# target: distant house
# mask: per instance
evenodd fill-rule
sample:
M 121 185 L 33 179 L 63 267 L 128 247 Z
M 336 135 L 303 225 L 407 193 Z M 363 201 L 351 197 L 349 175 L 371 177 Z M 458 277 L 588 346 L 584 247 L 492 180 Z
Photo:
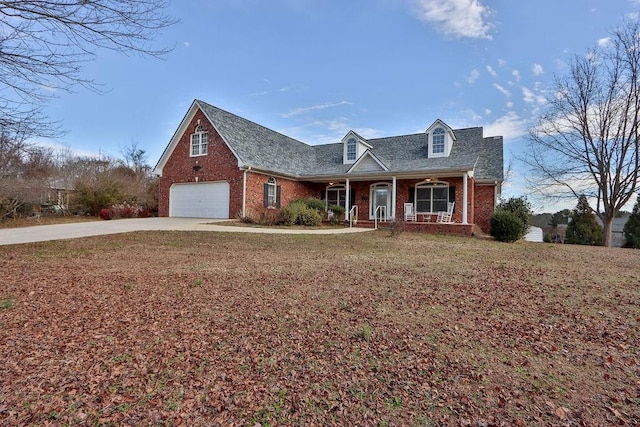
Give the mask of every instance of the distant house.
M 530 226 L 532 227 L 529 227 L 528 231 L 523 238 L 526 241 L 532 242 L 536 242 L 538 243 L 543 242 L 543 229 L 539 227 L 534 226 Z
M 49 182 L 47 187 L 41 195 L 40 200 L 41 207 L 55 213 L 69 213 L 69 211 L 71 196 L 74 190 L 72 186 L 66 183 L 66 181 L 62 179 L 54 179 Z
M 629 218 L 628 214 L 623 216 L 614 218 L 612 226 L 612 234 L 611 247 L 620 247 L 624 246 L 625 242 L 624 235 L 624 227 Z M 595 218 L 602 227 L 603 224 L 600 218 Z
M 340 205 L 346 209 L 346 219 L 357 212 L 361 220 L 404 218 L 406 204 L 412 204 L 418 223 L 427 223 L 435 219 L 437 212 L 447 210 L 449 203 L 454 203 L 453 224 L 463 225 L 470 231 L 474 224 L 487 232 L 491 214 L 500 195 L 503 178 L 503 137 L 484 137 L 482 127 L 453 129 L 438 119 L 423 132 L 416 134 L 367 139 L 350 130 L 341 140 L 331 144 L 309 145 L 199 100 L 194 100 L 153 171 L 160 177 L 159 198 L 159 216 L 230 218 L 250 213 L 263 213 L 303 197 L 316 197 L 325 200 L 327 205 Z

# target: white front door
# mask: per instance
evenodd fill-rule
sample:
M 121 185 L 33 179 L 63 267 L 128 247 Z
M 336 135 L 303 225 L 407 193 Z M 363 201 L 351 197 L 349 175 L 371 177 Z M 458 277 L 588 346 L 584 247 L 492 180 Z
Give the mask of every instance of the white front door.
M 372 221 L 377 212 L 378 220 L 386 220 L 390 217 L 391 211 L 391 185 L 387 183 L 380 183 L 371 185 L 370 198 L 370 211 L 369 216 Z

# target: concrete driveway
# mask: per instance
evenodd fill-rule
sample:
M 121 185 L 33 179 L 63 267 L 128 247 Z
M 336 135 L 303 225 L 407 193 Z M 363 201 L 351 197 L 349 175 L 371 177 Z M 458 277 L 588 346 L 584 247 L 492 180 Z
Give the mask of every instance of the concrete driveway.
M 220 225 L 214 224 L 222 220 L 195 218 L 144 218 L 140 219 L 122 219 L 116 220 L 32 226 L 33 227 L 0 229 L 0 245 L 20 244 L 53 240 L 68 239 L 140 231 L 153 231 L 157 230 L 174 231 L 204 231 L 227 232 L 256 233 L 291 234 L 338 234 L 371 231 L 371 229 L 361 228 L 345 228 L 314 230 L 269 228 L 260 228 Z

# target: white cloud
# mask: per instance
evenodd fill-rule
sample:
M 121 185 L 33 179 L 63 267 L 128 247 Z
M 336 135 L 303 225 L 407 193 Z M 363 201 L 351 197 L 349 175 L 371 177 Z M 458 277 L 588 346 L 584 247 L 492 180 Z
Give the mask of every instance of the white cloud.
M 293 89 L 292 85 L 287 87 L 283 87 L 279 89 L 275 90 L 267 90 L 259 92 L 250 93 L 249 96 L 263 96 L 276 92 L 287 92 Z
M 488 116 L 492 114 L 492 110 L 488 108 L 485 108 L 483 112 L 484 112 L 485 116 Z
M 606 38 L 602 38 L 597 41 L 597 45 L 601 47 L 606 47 L 611 42 L 611 38 L 609 37 L 604 37 Z
M 306 107 L 302 107 L 296 108 L 286 113 L 282 114 L 282 118 L 289 118 L 298 115 L 306 113 L 312 111 L 325 109 L 345 105 L 351 105 L 351 103 L 347 101 L 341 101 L 336 103 L 327 103 Z
M 536 63 L 532 65 L 532 71 L 534 75 L 539 75 L 544 74 L 544 72 L 543 67 L 539 64 Z
M 520 72 L 516 69 L 515 68 L 512 72 L 512 76 L 514 77 L 517 82 L 520 81 Z
M 463 123 L 476 123 L 482 120 L 482 116 L 477 113 L 471 109 L 466 109 L 462 111 L 464 118 Z M 471 124 L 467 126 L 473 126 Z M 468 125 L 463 125 L 466 126 Z
M 40 85 L 40 88 L 45 91 L 47 92 L 56 93 L 58 90 L 58 88 L 54 86 L 50 85 Z
M 493 68 L 491 65 L 487 65 L 486 68 L 488 73 L 493 77 L 497 77 L 497 73 Z
M 511 95 L 511 93 L 506 89 L 502 86 L 496 83 L 494 83 L 493 86 L 495 88 L 500 92 L 506 97 L 510 97 Z
M 509 101 L 505 104 L 508 109 L 510 109 L 514 107 L 514 103 L 511 101 Z
M 498 118 L 493 123 L 484 126 L 484 136 L 503 136 L 505 142 L 521 137 L 527 133 L 527 121 L 519 117 L 517 113 L 513 112 L 509 112 Z
M 498 59 L 498 64 L 500 67 L 504 67 L 506 65 L 507 61 L 503 59 Z
M 476 83 L 475 82 L 480 75 L 480 74 L 477 69 L 473 69 L 470 74 L 467 78 L 467 82 L 470 84 Z
M 262 96 L 267 95 L 271 93 L 271 91 L 264 91 L 260 92 L 257 92 L 249 94 L 249 96 Z
M 352 128 L 347 118 L 343 117 L 329 120 L 314 120 L 300 126 L 287 128 L 278 130 L 278 131 L 311 145 L 327 144 L 339 142 L 347 133 L 349 130 L 353 130 L 365 138 L 369 139 L 383 136 L 383 132 L 379 130 L 371 128 Z
M 490 31 L 494 25 L 487 20 L 492 10 L 482 4 L 480 0 L 413 0 L 416 6 L 417 16 L 420 20 L 433 24 L 442 32 L 448 36 L 456 38 L 476 38 L 491 39 Z
M 543 96 L 526 87 L 522 87 L 523 95 L 523 99 L 525 103 L 531 104 L 542 105 L 546 103 L 546 98 Z
M 184 47 L 189 48 L 190 46 L 190 42 L 187 41 L 183 43 Z

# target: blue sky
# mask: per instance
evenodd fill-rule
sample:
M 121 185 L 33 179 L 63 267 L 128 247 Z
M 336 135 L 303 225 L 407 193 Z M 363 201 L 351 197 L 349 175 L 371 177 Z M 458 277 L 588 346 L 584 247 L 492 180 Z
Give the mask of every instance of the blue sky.
M 61 93 L 44 108 L 50 118 L 62 121 L 67 134 L 55 141 L 83 154 L 102 153 L 118 156 L 122 148 L 134 141 L 149 154 L 148 162 L 154 166 L 195 97 L 310 144 L 338 142 L 351 128 L 367 138 L 423 132 L 438 117 L 454 128 L 484 126 L 485 136 L 503 135 L 505 144 L 505 163 L 524 149 L 524 134 L 538 113 L 544 109 L 544 99 L 555 76 L 567 73 L 566 60 L 607 39 L 610 29 L 619 24 L 625 15 L 640 12 L 640 0 L 278 0 L 175 0 L 169 13 L 181 21 L 158 36 L 158 46 L 176 46 L 163 60 L 122 55 L 109 51 L 97 51 L 94 60 L 86 64 L 84 75 L 102 84 L 103 95 L 79 87 L 72 93 Z M 527 169 L 513 161 L 514 174 L 502 192 L 507 196 L 528 194 L 521 180 Z M 533 199 L 537 211 L 554 211 L 557 207 Z

